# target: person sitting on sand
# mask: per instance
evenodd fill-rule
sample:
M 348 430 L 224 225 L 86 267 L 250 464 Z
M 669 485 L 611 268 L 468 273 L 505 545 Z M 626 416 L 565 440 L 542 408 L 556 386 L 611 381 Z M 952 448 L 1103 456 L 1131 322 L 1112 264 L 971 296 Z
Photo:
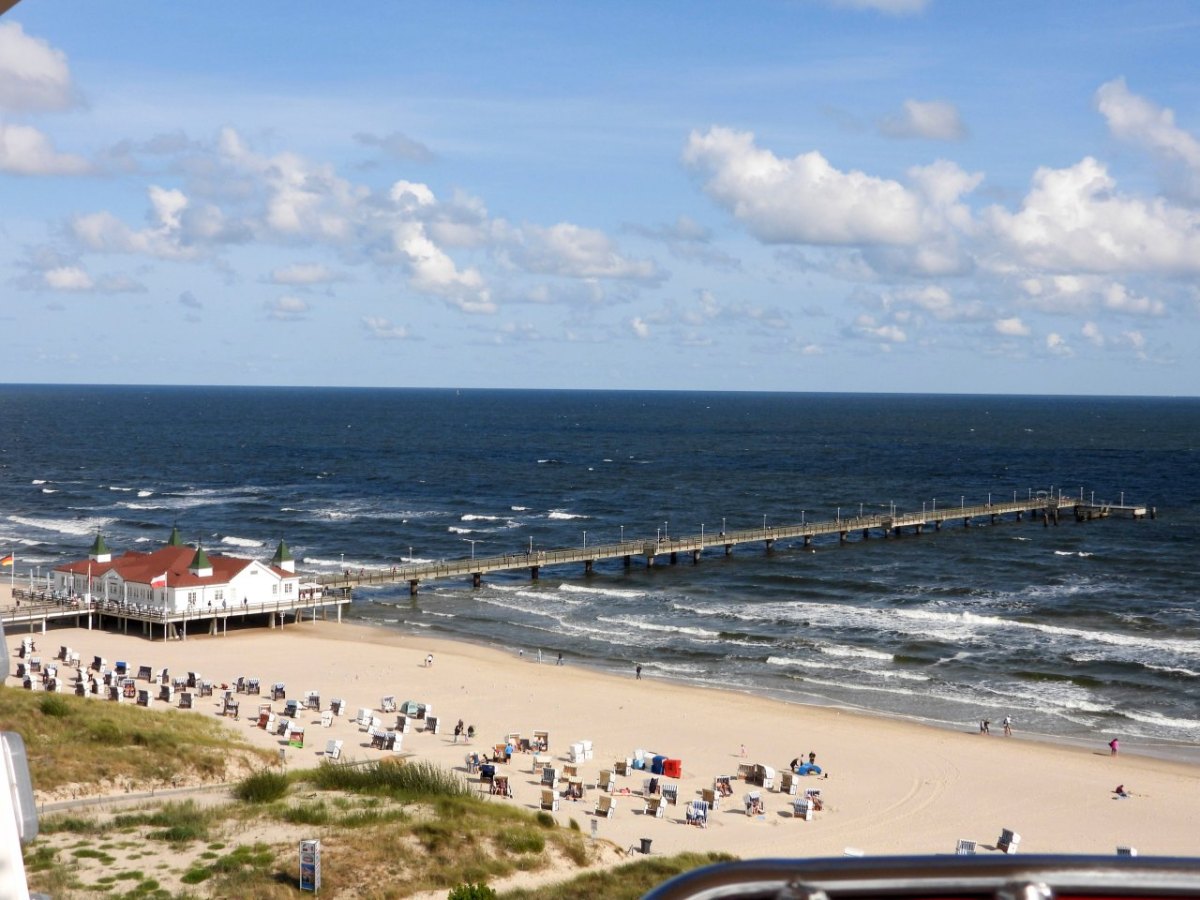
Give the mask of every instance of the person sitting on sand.
M 1125 789 L 1125 787 L 1122 783 L 1115 788 L 1113 792 L 1116 796 L 1116 798 L 1125 798 L 1129 797 L 1129 793 Z

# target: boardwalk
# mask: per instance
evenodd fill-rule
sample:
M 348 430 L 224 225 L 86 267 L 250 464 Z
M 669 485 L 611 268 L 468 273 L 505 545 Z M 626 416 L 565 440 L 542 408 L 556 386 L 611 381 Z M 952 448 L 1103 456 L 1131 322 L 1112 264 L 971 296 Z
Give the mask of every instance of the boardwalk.
M 636 557 L 653 567 L 662 557 L 675 564 L 683 555 L 698 563 L 706 550 L 717 549 L 730 556 L 738 545 L 761 545 L 769 552 L 778 540 L 802 540 L 806 547 L 815 539 L 833 535 L 843 542 L 853 535 L 869 538 L 874 531 L 885 537 L 899 535 L 906 529 L 920 535 L 926 528 L 940 529 L 949 522 L 968 526 L 975 520 L 997 521 L 1005 515 L 1019 520 L 1029 515 L 1049 526 L 1069 515 L 1081 521 L 1118 515 L 1136 519 L 1155 515 L 1155 511 L 1146 507 L 1051 496 L 1042 491 L 1038 496 L 967 506 L 964 501 L 958 506 L 924 508 L 918 512 L 842 516 L 840 509 L 835 519 L 729 531 L 708 532 L 672 538 L 659 535 L 653 540 L 635 539 L 626 541 L 489 556 L 473 556 L 454 560 L 394 566 L 390 571 L 376 569 L 321 576 L 316 580 L 328 589 L 351 590 L 356 587 L 406 582 L 415 596 L 421 582 L 449 578 L 470 578 L 476 587 L 487 573 L 527 570 L 535 581 L 544 566 L 581 565 L 588 574 L 598 560 L 621 559 L 627 567 Z

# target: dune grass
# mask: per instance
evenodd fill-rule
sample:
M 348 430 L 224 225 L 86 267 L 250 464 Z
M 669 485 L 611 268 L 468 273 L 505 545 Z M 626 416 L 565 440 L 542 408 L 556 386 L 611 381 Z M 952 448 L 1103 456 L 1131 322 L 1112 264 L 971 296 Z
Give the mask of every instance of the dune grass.
M 202 780 L 223 781 L 231 755 L 269 760 L 269 755 L 239 740 L 218 722 L 195 713 L 147 708 L 90 698 L 33 692 L 0 687 L 0 730 L 17 731 L 25 741 L 33 783 L 39 791 L 53 791 L 69 784 L 92 785 L 104 781 L 124 781 L 133 788 L 166 784 L 178 777 L 196 777 Z
M 716 853 L 685 853 L 669 857 L 652 857 L 602 872 L 589 872 L 568 881 L 532 889 L 520 889 L 506 892 L 501 895 L 502 900 L 589 900 L 596 897 L 603 897 L 607 900 L 637 900 L 647 892 L 675 876 L 699 867 L 734 860 L 731 855 Z

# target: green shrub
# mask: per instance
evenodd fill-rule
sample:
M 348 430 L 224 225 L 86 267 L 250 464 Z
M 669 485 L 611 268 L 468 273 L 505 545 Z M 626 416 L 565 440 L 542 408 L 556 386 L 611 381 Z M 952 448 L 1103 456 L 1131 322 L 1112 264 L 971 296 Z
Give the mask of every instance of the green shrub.
M 248 776 L 240 782 L 234 790 L 234 794 L 237 799 L 251 803 L 268 803 L 282 798 L 287 792 L 289 785 L 289 779 L 287 775 L 281 772 L 265 769 Z
M 42 697 L 39 704 L 39 708 L 43 715 L 60 718 L 69 716 L 72 710 L 70 705 L 63 697 L 50 693 Z
M 553 816 L 548 812 L 543 810 L 538 812 L 536 818 L 539 825 L 546 828 L 554 828 L 557 824 Z
M 496 892 L 485 884 L 477 883 L 459 885 L 448 892 L 447 900 L 495 900 L 498 896 Z
M 542 834 L 531 829 L 511 828 L 500 831 L 497 837 L 498 844 L 506 850 L 513 853 L 540 853 L 545 847 L 545 839 Z
M 471 788 L 461 775 L 427 762 L 401 766 L 373 764 L 362 766 L 327 762 L 302 775 L 320 789 L 384 795 L 405 798 L 453 797 L 467 797 L 472 795 Z

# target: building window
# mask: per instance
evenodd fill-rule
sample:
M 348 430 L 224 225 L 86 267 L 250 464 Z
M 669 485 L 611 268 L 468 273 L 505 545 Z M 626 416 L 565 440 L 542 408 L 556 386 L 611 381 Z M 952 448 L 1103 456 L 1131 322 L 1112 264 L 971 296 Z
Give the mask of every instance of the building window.
M 272 594 L 273 596 L 278 594 L 278 584 L 273 584 L 272 587 Z
M 214 593 L 214 601 L 220 601 L 224 599 L 224 590 L 216 590 Z
M 198 599 L 197 592 L 193 591 L 187 593 L 187 603 L 190 605 L 194 605 Z
M 284 589 L 286 594 L 292 594 L 294 585 L 290 583 L 286 583 Z

